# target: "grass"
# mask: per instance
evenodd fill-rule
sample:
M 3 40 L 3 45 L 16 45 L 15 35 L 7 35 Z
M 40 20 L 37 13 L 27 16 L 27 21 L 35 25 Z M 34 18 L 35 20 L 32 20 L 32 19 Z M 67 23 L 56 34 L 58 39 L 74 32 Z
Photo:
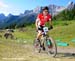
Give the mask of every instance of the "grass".
M 74 27 L 75 27 L 75 21 L 73 20 L 72 21 L 53 21 L 54 27 L 53 30 L 50 31 L 49 33 L 51 37 L 53 37 L 54 38 L 54 40 L 60 39 L 61 41 L 69 43 L 70 46 L 74 46 L 75 47 L 75 43 L 71 42 L 71 40 L 75 38 L 75 28 Z M 13 41 L 11 39 L 7 39 L 7 40 L 3 37 L 3 38 L 0 38 L 0 40 L 4 41 L 4 42 L 7 42 L 7 41 L 12 43 L 13 42 L 14 43 L 14 42 L 17 42 L 17 43 L 23 43 L 26 42 L 27 44 L 32 44 L 34 39 L 35 39 L 36 36 L 35 26 L 33 25 L 25 27 L 26 30 L 25 30 L 25 32 L 20 32 L 19 29 L 14 29 L 17 30 L 14 32 L 14 35 L 17 38 L 17 40 L 13 40 Z M 4 34 L 4 33 L 0 33 L 0 34 Z M 19 41 L 18 41 L 19 40 Z
M 65 59 L 65 57 L 61 58 L 51 58 L 47 55 L 43 54 L 35 54 L 32 50 L 32 48 L 30 44 L 32 44 L 34 39 L 35 38 L 37 33 L 36 34 L 34 23 L 33 25 L 25 27 L 24 29 L 26 29 L 25 32 L 20 32 L 19 29 L 15 29 L 16 31 L 12 34 L 14 35 L 16 39 L 10 40 L 12 39 L 5 39 L 4 37 L 0 38 L 0 61 L 7 61 L 5 60 L 9 61 L 7 60 L 12 61 L 17 61 L 19 60 L 14 60 L 16 57 L 17 59 L 22 58 L 26 61 L 34 61 L 32 60 L 41 61 L 45 61 L 43 60 L 49 61 L 49 60 L 53 61 L 57 61 L 57 59 L 60 59 L 62 61 L 66 61 L 66 60 L 70 61 L 74 60 L 74 58 L 70 59 L 66 57 Z M 60 39 L 61 41 L 69 43 L 69 47 L 75 47 L 75 43 L 70 41 L 75 38 L 75 21 L 73 20 L 71 21 L 55 21 L 53 22 L 54 26 L 54 27 L 51 31 L 50 29 L 49 35 L 55 39 L 53 40 L 57 40 Z M 0 35 L 4 35 L 4 32 L 0 32 Z M 1 59 L 3 58 L 8 58 L 6 59 Z M 14 59 L 12 59 L 13 57 Z
M 65 21 L 57 23 L 60 25 L 57 25 L 53 30 L 52 29 L 50 33 L 53 38 L 56 39 L 62 39 L 60 40 L 68 43 L 69 43 L 70 46 L 74 46 L 75 48 L 75 44 L 72 42 L 70 41 L 75 38 L 75 27 L 74 29 L 75 25 L 75 21 L 74 20 L 72 21 Z M 66 24 L 68 25 L 65 25 Z

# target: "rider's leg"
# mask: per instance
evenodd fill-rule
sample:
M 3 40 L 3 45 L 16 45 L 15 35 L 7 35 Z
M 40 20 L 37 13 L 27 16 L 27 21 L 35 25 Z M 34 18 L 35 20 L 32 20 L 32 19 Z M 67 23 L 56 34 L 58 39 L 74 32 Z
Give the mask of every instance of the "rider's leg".
M 42 36 L 42 31 L 38 31 L 37 37 L 37 41 L 41 41 L 38 43 L 40 43 L 40 47 L 44 48 L 43 49 L 44 51 L 45 49 L 43 42 L 45 42 L 40 40 Z
M 40 26 L 38 28 L 37 40 L 40 44 L 40 46 L 42 46 L 41 43 L 40 39 L 41 39 L 43 28 L 44 27 Z
M 37 38 L 37 40 L 40 40 L 42 35 L 42 31 L 38 31 Z
M 42 31 L 38 31 L 37 38 L 36 40 L 38 40 L 36 41 L 40 43 L 40 47 L 42 47 L 41 42 L 40 40 L 42 35 Z
M 43 27 L 44 26 L 38 26 L 38 30 L 37 39 L 41 40 L 40 39 L 42 35 Z

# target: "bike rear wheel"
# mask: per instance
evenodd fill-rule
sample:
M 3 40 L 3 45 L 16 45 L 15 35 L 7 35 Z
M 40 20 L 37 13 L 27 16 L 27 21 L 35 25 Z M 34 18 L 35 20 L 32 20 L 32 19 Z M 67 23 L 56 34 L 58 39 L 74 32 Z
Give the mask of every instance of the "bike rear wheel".
M 44 43 L 46 51 L 47 51 L 48 55 L 53 56 L 51 57 L 55 57 L 57 53 L 57 48 L 56 43 L 51 37 L 47 39 L 46 39 L 45 43 Z

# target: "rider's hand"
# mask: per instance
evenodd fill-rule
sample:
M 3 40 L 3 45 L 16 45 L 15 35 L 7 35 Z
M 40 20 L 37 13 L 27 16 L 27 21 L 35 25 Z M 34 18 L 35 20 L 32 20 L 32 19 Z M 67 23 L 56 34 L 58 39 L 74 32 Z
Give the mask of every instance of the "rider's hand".
M 50 26 L 48 29 L 51 30 L 49 29 L 53 29 L 53 26 Z
M 51 29 L 53 29 L 53 26 L 50 26 Z

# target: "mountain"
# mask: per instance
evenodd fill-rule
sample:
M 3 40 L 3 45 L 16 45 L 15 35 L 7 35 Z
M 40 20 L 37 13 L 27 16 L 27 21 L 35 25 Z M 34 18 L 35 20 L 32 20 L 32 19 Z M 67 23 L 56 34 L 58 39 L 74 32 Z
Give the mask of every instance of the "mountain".
M 40 13 L 42 9 L 43 8 L 38 6 L 32 10 L 34 11 L 32 12 L 36 13 Z
M 35 13 L 21 17 L 19 17 L 18 21 L 20 21 L 16 23 L 16 27 L 25 26 L 29 24 L 35 23 L 33 22 L 35 21 L 37 14 Z
M 71 2 L 69 2 L 66 9 L 69 10 L 71 10 L 75 7 L 75 3 Z
M 37 13 L 36 15 L 36 13 L 28 14 L 29 13 L 25 14 L 26 13 L 19 15 L 20 16 L 8 15 L 4 21 L 5 21 L 2 26 L 2 28 L 14 28 L 16 27 L 14 26 L 19 27 L 24 25 L 25 26 L 30 23 L 31 24 L 32 22 L 33 24 L 36 18 Z
M 4 19 L 7 17 L 2 13 L 0 15 L 0 27 L 1 29 L 3 22 L 4 24 Z
M 70 2 L 64 10 L 57 15 L 52 18 L 55 20 L 64 20 L 62 21 L 67 20 L 75 20 L 75 3 L 71 2 Z
M 62 6 L 52 5 L 47 6 L 49 7 L 49 11 L 51 15 L 52 13 L 52 16 L 59 14 L 59 13 L 65 9 L 66 8 Z
M 39 7 L 37 7 L 32 10 L 25 10 L 25 12 L 20 14 L 21 15 L 16 15 L 18 16 L 10 14 L 6 17 L 4 14 L 0 14 L 0 18 L 1 20 L 0 21 L 3 23 L 1 24 L 0 28 L 15 28 L 15 26 L 18 27 L 22 26 L 26 26 L 26 25 L 34 23 L 37 15 L 39 13 L 42 11 L 43 7 L 37 6 Z M 70 10 L 75 7 L 73 2 L 70 2 L 66 7 L 54 5 L 48 5 L 49 11 L 49 13 L 53 16 L 57 15 L 63 11 L 66 10 Z M 4 22 L 2 22 L 2 21 L 3 21 Z
M 0 13 L 0 23 L 5 22 L 3 20 L 7 17 L 2 13 L 1 15 Z
M 11 29 L 12 25 L 15 26 L 15 24 L 16 24 L 19 17 L 19 16 L 10 15 L 7 17 L 6 18 L 4 21 L 5 21 L 2 26 L 4 27 L 2 28 L 10 27 Z
M 25 10 L 24 14 L 28 14 L 34 11 L 32 10 Z
M 66 8 L 62 6 L 52 5 L 48 5 L 49 10 L 50 14 L 54 15 L 53 16 L 57 14 Z M 33 11 L 34 13 L 38 13 L 42 12 L 43 7 L 36 7 Z

